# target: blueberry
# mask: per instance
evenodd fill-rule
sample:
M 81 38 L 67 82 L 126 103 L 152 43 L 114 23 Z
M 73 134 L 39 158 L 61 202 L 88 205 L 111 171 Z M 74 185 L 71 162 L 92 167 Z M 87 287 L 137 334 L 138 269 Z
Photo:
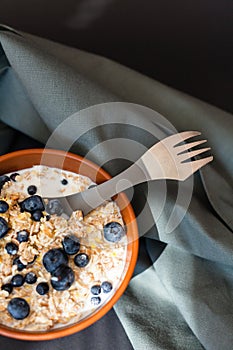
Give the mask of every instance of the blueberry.
M 8 203 L 3 200 L 0 200 L 0 213 L 5 213 L 9 208 L 9 207 Z
M 18 173 L 14 173 L 10 175 L 10 179 L 14 182 L 16 182 L 16 177 L 20 174 Z
M 69 289 L 70 287 L 73 283 L 75 279 L 74 273 L 72 269 L 69 266 L 65 265 L 60 265 L 53 273 L 52 275 L 51 282 L 53 288 L 58 291 L 63 291 Z
M 11 282 L 12 286 L 15 287 L 19 287 L 23 285 L 25 280 L 24 276 L 20 275 L 21 274 L 16 274 L 16 275 L 12 277 Z
M 65 266 L 68 262 L 68 258 L 63 249 L 57 248 L 59 249 L 52 249 L 45 253 L 45 254 L 43 257 L 43 262 L 44 266 L 47 271 L 53 273 L 60 265 L 65 264 Z
M 89 263 L 89 259 L 88 255 L 84 253 L 79 253 L 81 254 L 77 254 L 74 258 L 74 262 L 76 266 L 80 267 L 84 267 Z
M 67 185 L 68 183 L 67 179 L 63 178 L 65 179 L 62 179 L 61 183 L 64 185 Z
M 101 288 L 104 293 L 109 293 L 112 289 L 113 288 L 111 283 L 107 281 L 105 281 L 101 284 Z
M 49 287 L 48 283 L 44 282 L 42 282 L 38 284 L 36 288 L 37 293 L 41 295 L 44 295 L 48 293 L 49 291 Z
M 7 175 L 3 175 L 1 176 L 0 177 L 0 190 L 1 192 L 2 188 L 6 182 L 10 181 L 10 179 Z
M 46 221 L 49 221 L 51 217 L 50 215 L 46 215 Z
M 116 242 L 120 241 L 123 236 L 125 235 L 125 231 L 121 224 L 120 224 L 117 222 L 110 222 L 106 224 L 103 229 L 105 239 L 110 242 Z
M 20 271 L 21 271 L 26 268 L 26 265 L 25 265 L 21 262 L 19 257 L 16 257 L 13 261 L 13 265 L 17 265 L 17 270 Z
M 8 292 L 9 294 L 13 291 L 13 287 L 11 283 L 7 283 L 3 285 L 2 285 L 1 289 Z
M 26 300 L 22 298 L 12 298 L 8 304 L 7 309 L 11 316 L 17 320 L 21 320 L 25 318 L 29 315 L 30 309 L 30 308 Z
M 28 194 L 31 195 L 35 195 L 37 191 L 37 187 L 34 185 L 30 185 L 27 189 Z
M 37 279 L 37 277 L 35 273 L 31 272 L 30 272 L 26 274 L 25 277 L 25 282 L 29 284 L 33 284 L 36 283 Z
M 0 217 L 0 238 L 3 238 L 7 233 L 9 229 L 7 221 L 4 218 Z
M 46 211 L 50 214 L 52 215 L 55 214 L 59 216 L 63 213 L 63 209 L 61 203 L 58 199 L 50 199 L 46 207 Z
M 65 252 L 69 255 L 71 255 L 75 254 L 79 251 L 80 247 L 80 243 L 79 240 L 76 236 L 72 235 L 67 235 L 69 236 L 65 236 L 62 242 L 63 247 Z
M 18 232 L 17 235 L 17 239 L 20 243 L 25 242 L 27 242 L 29 238 L 29 232 L 25 230 L 22 230 Z
M 41 211 L 38 210 L 34 211 L 31 215 L 32 220 L 33 220 L 37 222 L 39 222 L 42 217 L 43 217 L 43 213 Z
M 8 254 L 11 255 L 15 255 L 18 251 L 18 246 L 15 244 L 11 242 L 10 242 L 6 244 L 5 248 Z
M 91 303 L 96 306 L 97 304 L 98 306 L 101 302 L 101 298 L 99 297 L 92 297 L 91 299 Z
M 26 211 L 31 213 L 38 210 L 41 211 L 45 210 L 43 202 L 41 197 L 37 195 L 33 195 L 33 196 L 27 198 L 23 201 L 19 203 L 20 207 L 22 212 Z
M 91 287 L 91 293 L 94 295 L 99 295 L 101 292 L 101 286 L 99 285 L 95 285 Z

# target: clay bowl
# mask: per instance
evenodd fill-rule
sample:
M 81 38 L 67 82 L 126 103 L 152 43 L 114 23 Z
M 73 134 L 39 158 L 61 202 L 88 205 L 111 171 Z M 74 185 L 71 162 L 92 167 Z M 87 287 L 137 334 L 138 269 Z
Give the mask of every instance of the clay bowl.
M 127 249 L 127 254 L 124 273 L 122 279 L 118 288 L 110 300 L 104 304 L 92 314 L 79 322 L 68 326 L 47 331 L 39 332 L 32 332 L 13 329 L 0 324 L 0 334 L 9 337 L 24 340 L 35 340 L 33 341 L 49 340 L 70 335 L 86 328 L 93 324 L 107 313 L 119 299 L 124 292 L 130 280 L 134 270 L 138 253 L 138 230 L 134 212 L 125 194 L 118 195 L 116 200 L 121 209 L 122 216 L 127 228 L 127 236 L 128 240 Z M 59 150 L 45 149 L 30 149 L 13 152 L 0 157 L 0 174 L 12 172 L 35 165 L 41 164 L 74 172 L 87 176 L 97 183 L 101 183 L 111 178 L 109 174 L 95 164 L 77 155 L 71 153 L 67 153 Z

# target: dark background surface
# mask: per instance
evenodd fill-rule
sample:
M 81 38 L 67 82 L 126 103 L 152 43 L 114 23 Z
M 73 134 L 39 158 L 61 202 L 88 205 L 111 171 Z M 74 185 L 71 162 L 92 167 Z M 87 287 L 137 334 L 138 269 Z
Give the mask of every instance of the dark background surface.
M 7 24 L 21 30 L 106 56 L 135 69 L 164 83 L 188 93 L 229 111 L 233 112 L 233 100 L 232 96 L 233 86 L 233 0 L 178 0 L 174 1 L 162 0 L 58 0 L 0 0 L 0 22 Z

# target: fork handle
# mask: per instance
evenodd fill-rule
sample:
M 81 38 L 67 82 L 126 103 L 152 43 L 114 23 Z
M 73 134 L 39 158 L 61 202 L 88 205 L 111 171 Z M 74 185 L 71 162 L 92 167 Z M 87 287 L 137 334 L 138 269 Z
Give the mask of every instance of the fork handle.
M 148 181 L 150 178 L 149 174 L 142 160 L 140 158 L 138 161 L 122 172 L 111 179 L 97 186 L 82 192 L 65 197 L 72 210 L 77 210 L 81 209 L 86 216 L 89 212 L 105 202 L 115 195 L 137 184 Z

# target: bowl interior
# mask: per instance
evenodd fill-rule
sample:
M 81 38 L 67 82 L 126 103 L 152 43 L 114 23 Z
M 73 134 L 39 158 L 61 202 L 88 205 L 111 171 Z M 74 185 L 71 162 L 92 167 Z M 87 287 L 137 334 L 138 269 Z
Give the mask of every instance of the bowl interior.
M 0 334 L 14 338 L 26 340 L 48 340 L 69 335 L 79 331 L 89 326 L 95 322 L 108 312 L 124 292 L 131 278 L 136 263 L 138 252 L 138 228 L 133 210 L 125 194 L 122 193 L 117 196 L 116 201 L 118 205 L 122 208 L 121 213 L 125 224 L 127 228 L 127 236 L 128 240 L 126 260 L 125 266 L 123 274 L 123 278 L 119 287 L 109 301 L 102 306 L 89 316 L 81 320 L 77 323 L 48 331 L 40 332 L 33 332 L 17 330 L 5 326 L 0 324 Z M 53 167 L 61 168 L 72 172 L 79 173 L 90 178 L 97 183 L 101 183 L 111 178 L 109 174 L 95 164 L 77 155 L 58 150 L 44 149 L 32 149 L 13 152 L 0 157 L 0 174 L 11 172 L 41 164 Z

